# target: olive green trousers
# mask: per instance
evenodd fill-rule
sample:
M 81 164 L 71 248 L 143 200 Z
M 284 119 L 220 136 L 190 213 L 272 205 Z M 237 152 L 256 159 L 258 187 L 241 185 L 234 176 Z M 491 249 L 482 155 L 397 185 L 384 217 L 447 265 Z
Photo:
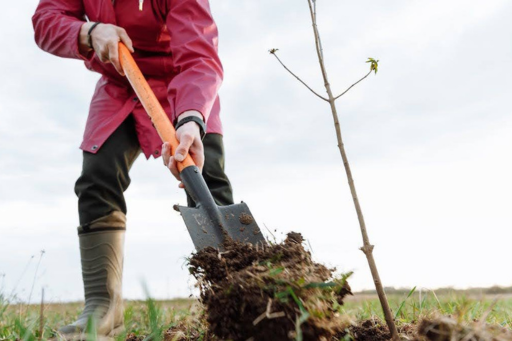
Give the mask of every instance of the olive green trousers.
M 83 151 L 83 165 L 82 172 L 75 185 L 75 192 L 78 198 L 79 223 L 80 221 L 79 233 L 86 233 L 90 231 L 120 229 L 125 229 L 127 206 L 125 201 L 124 194 L 131 182 L 129 172 L 131 167 L 141 152 L 135 129 L 134 118 L 130 115 L 108 139 L 96 154 Z M 203 140 L 205 159 L 203 171 L 203 176 L 217 204 L 222 205 L 233 204 L 232 189 L 229 180 L 224 171 L 224 151 L 222 134 L 206 134 Z M 196 206 L 187 194 L 187 202 L 190 207 Z

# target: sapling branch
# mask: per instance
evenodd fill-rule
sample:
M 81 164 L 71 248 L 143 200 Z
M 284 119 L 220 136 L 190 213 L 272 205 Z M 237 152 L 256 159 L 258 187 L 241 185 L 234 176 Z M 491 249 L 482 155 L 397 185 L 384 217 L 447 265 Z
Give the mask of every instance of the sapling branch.
M 321 99 L 328 102 L 330 100 L 320 95 L 316 92 L 309 86 L 299 77 L 288 68 L 281 60 L 277 55 L 277 53 L 278 49 L 272 49 L 268 51 L 270 52 L 269 53 L 275 56 L 275 57 L 284 68 L 293 76 L 300 82 L 305 86 L 314 94 Z M 335 101 L 344 95 L 356 85 L 358 84 L 369 76 L 372 72 L 377 70 L 372 67 L 368 73 L 352 85 L 339 95 L 335 97 L 334 98 Z M 322 56 L 323 59 L 322 51 L 319 52 Z M 319 43 L 320 45 L 320 40 Z M 372 59 L 371 57 L 370 60 Z
M 362 81 L 370 75 L 373 70 L 372 68 L 366 75 L 359 80 L 353 84 L 342 93 L 334 98 L 334 100 L 336 100 L 345 94 L 356 85 Z
M 268 51 L 270 52 L 269 53 L 275 56 L 275 57 L 284 68 L 300 82 L 305 86 L 314 94 L 321 99 L 325 101 L 329 101 L 327 100 L 329 99 L 325 98 L 317 93 L 309 86 L 303 81 L 286 66 L 280 59 L 277 55 L 277 50 L 279 49 L 272 49 Z

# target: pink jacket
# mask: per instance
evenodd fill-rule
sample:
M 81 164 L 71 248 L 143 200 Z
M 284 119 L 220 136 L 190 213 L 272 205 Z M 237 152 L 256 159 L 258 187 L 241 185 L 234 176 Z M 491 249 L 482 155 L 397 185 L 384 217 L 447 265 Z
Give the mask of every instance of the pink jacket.
M 132 40 L 135 49 L 134 58 L 172 122 L 180 114 L 187 110 L 196 110 L 201 112 L 207 122 L 207 133 L 223 133 L 219 115 L 220 104 L 217 92 L 222 82 L 223 70 L 217 52 L 218 32 L 210 11 L 208 0 L 144 0 L 143 11 L 139 11 L 138 1 L 110 0 L 41 0 L 32 19 L 35 31 L 35 41 L 41 49 L 58 56 L 83 60 L 87 68 L 102 75 L 97 84 L 91 103 L 81 149 L 95 154 L 107 139 L 130 113 L 135 117 L 137 134 L 140 145 L 147 158 L 160 156 L 161 142 L 147 115 L 126 79 L 118 74 L 112 65 L 103 63 L 92 53 L 85 57 L 78 52 L 78 36 L 86 16 L 90 21 L 114 24 L 124 28 Z

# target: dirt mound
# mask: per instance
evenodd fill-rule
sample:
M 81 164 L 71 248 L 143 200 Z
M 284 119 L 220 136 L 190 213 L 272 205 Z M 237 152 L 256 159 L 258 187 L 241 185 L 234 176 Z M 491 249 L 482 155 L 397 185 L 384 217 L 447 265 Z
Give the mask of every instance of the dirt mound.
M 264 341 L 295 339 L 310 340 L 328 340 L 346 328 L 343 318 L 336 312 L 336 307 L 343 304 L 343 298 L 352 292 L 346 281 L 347 275 L 333 278 L 333 270 L 312 261 L 311 254 L 303 248 L 303 237 L 297 233 L 290 233 L 283 243 L 261 247 L 229 241 L 225 244 L 222 252 L 213 248 L 207 248 L 193 255 L 189 264 L 190 273 L 197 279 L 202 301 L 206 310 L 206 318 L 212 332 L 222 339 Z

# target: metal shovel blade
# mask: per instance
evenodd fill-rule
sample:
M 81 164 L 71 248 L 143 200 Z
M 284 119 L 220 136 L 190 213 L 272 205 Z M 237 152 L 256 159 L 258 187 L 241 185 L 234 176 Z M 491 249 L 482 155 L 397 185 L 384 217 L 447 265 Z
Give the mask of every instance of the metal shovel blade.
M 243 203 L 226 206 L 217 206 L 218 213 L 217 218 L 212 219 L 211 211 L 202 206 L 193 208 L 189 207 L 179 206 L 175 207 L 181 214 L 192 239 L 195 247 L 198 251 L 209 246 L 221 249 L 226 236 L 234 240 L 255 245 L 266 245 L 267 243 L 251 213 L 247 205 Z

